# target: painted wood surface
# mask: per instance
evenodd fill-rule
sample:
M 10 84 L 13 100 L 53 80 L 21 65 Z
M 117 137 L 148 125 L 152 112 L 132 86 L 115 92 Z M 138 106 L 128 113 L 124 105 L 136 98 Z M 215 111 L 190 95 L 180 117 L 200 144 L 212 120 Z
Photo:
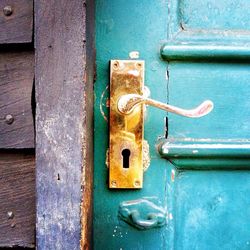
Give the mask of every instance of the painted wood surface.
M 34 109 L 34 100 L 32 100 L 32 94 L 34 78 L 34 53 L 31 51 L 20 51 L 16 52 L 2 52 L 0 56 L 0 129 L 0 148 L 34 148 L 34 126 L 32 108 L 32 101 Z
M 96 99 L 95 106 L 95 140 L 94 249 L 172 249 L 179 250 L 202 249 L 206 250 L 215 249 L 249 249 L 250 184 L 249 179 L 249 89 L 249 30 L 247 24 L 249 20 L 249 4 L 245 1 L 203 1 L 193 0 L 147 1 L 136 1 L 132 3 L 122 0 L 112 2 L 99 0 L 96 7 L 97 81 L 95 88 Z M 191 108 L 208 98 L 214 102 L 214 110 L 210 115 L 195 120 L 181 117 L 148 107 L 145 122 L 145 139 L 149 141 L 150 148 L 151 164 L 144 174 L 144 186 L 142 190 L 109 190 L 107 186 L 108 170 L 105 165 L 106 153 L 108 146 L 108 108 L 109 59 L 127 59 L 131 51 L 140 55 L 139 59 L 145 60 L 146 72 L 145 82 L 151 92 L 151 98 L 185 108 Z M 142 201 L 151 198 L 156 207 L 162 208 L 166 214 L 166 225 L 162 227 L 138 230 L 138 225 L 154 223 Z M 134 206 L 132 213 L 127 206 Z M 168 117 L 167 129 L 165 118 Z M 167 139 L 165 133 L 166 129 L 168 133 Z
M 5 44 L 16 43 L 14 44 L 23 43 L 31 43 L 33 39 L 33 0 L 1 0 L 0 3 L 0 44 Z
M 216 44 L 221 45 L 229 45 L 233 46 L 236 45 L 247 46 L 249 43 L 250 34 L 249 29 L 249 2 L 242 0 L 237 1 L 233 0 L 223 0 L 219 2 L 215 0 L 205 0 L 201 2 L 196 0 L 172 0 L 169 2 L 168 15 L 168 30 L 167 39 L 164 41 L 171 42 L 176 41 L 181 42 L 184 44 L 202 42 L 206 45 L 212 45 Z
M 164 59 L 168 61 L 178 60 L 181 61 L 189 60 L 208 61 L 228 61 L 232 62 L 237 61 L 246 61 L 250 59 L 250 50 L 248 44 L 242 45 L 241 46 L 237 45 L 224 45 L 214 44 L 210 45 L 206 44 L 196 44 L 174 43 L 167 43 L 163 45 L 161 50 L 161 54 Z
M 35 23 L 36 71 L 36 93 L 37 109 L 36 130 L 37 206 L 37 249 L 79 249 L 81 244 L 83 249 L 89 249 L 92 219 L 91 214 L 92 172 L 92 129 L 93 67 L 94 63 L 92 38 L 93 34 L 88 35 L 90 40 L 86 40 L 86 32 L 90 32 L 92 17 L 87 20 L 90 27 L 86 28 L 86 2 L 74 0 L 52 1 L 41 0 L 43 1 L 35 1 Z M 86 51 L 86 44 L 91 51 Z
M 29 247 L 33 248 L 35 245 L 35 161 L 34 150 L 26 151 L 28 150 L 4 151 L 0 151 L 0 173 L 1 171 L 0 180 L 0 203 L 1 201 L 0 210 L 0 247 L 12 247 L 16 246 L 23 247 Z
M 160 50 L 160 41 L 165 38 L 167 30 L 167 1 L 158 1 L 138 0 L 130 2 L 122 0 L 114 1 L 110 5 L 110 1 L 97 1 L 96 3 L 96 42 L 97 64 L 97 80 L 95 84 L 95 153 L 94 194 L 94 249 L 155 249 L 169 249 L 169 239 L 171 235 L 165 232 L 173 230 L 169 214 L 171 210 L 171 199 L 169 199 L 171 191 L 171 185 L 168 181 L 171 174 L 171 168 L 167 168 L 167 161 L 161 159 L 155 148 L 158 136 L 163 136 L 165 123 L 163 116 L 164 112 L 151 108 L 147 110 L 145 122 L 145 139 L 150 143 L 150 151 L 151 165 L 144 174 L 143 190 L 108 190 L 108 169 L 105 163 L 108 146 L 109 92 L 109 61 L 114 59 L 129 59 L 129 53 L 135 51 L 139 52 L 139 60 L 145 60 L 145 85 L 149 87 L 151 92 L 151 97 L 163 102 L 167 102 L 167 92 L 166 67 L 165 62 L 161 61 L 159 54 Z M 119 208 L 124 208 L 124 204 L 139 204 L 134 209 L 141 216 L 141 220 L 148 220 L 147 216 L 142 216 L 154 211 L 145 209 L 141 201 L 149 198 L 154 206 L 161 209 L 167 221 L 166 226 L 154 228 L 147 230 L 137 230 L 139 218 L 134 218 L 133 223 L 127 224 L 123 216 L 119 216 Z M 131 216 L 128 216 L 127 221 L 131 221 Z

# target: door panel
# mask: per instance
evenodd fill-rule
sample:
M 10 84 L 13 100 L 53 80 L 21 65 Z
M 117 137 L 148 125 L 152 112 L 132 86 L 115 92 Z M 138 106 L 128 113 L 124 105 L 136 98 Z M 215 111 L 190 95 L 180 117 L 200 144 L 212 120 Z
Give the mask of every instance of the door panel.
M 221 0 L 223 1 L 209 0 L 200 1 L 194 0 L 175 0 L 178 4 L 178 11 L 180 14 L 180 18 L 187 29 L 204 29 L 225 30 L 249 30 L 249 26 L 250 22 L 248 14 L 250 14 L 246 11 L 242 11 L 250 8 L 250 2 L 242 0 L 237 1 L 233 0 Z
M 180 172 L 176 175 L 174 192 L 175 206 L 174 204 L 175 236 L 173 244 L 174 249 L 250 249 L 249 232 L 250 201 L 249 196 L 250 191 L 249 180 L 249 171 L 210 171 L 188 171 Z
M 243 140 L 247 139 L 250 133 L 249 119 L 250 115 L 250 81 L 250 66 L 246 63 L 233 62 L 227 63 L 219 62 L 171 62 L 169 66 L 169 102 L 178 106 L 191 107 L 199 103 L 205 99 L 212 99 L 215 107 L 212 113 L 205 117 L 196 120 L 180 117 L 175 115 L 169 114 L 169 129 L 171 137 L 187 139 L 188 138 L 195 138 L 204 139 L 209 138 L 215 140 L 233 140 Z
M 151 112 L 147 112 L 145 131 L 145 137 L 151 145 L 151 165 L 144 175 L 144 187 L 140 190 L 114 190 L 112 191 L 108 189 L 108 170 L 105 164 L 106 158 L 106 152 L 108 148 L 108 106 L 107 108 L 109 77 L 109 61 L 112 59 L 128 59 L 128 54 L 132 51 L 138 51 L 140 54 L 140 59 L 146 60 L 146 72 L 151 72 L 145 75 L 145 84 L 151 88 L 151 95 L 156 97 L 165 102 L 167 101 L 167 81 L 165 77 L 166 71 L 166 64 L 160 60 L 160 46 L 159 41 L 165 38 L 167 30 L 166 1 L 136 1 L 130 2 L 125 1 L 96 1 L 96 14 L 97 80 L 95 84 L 96 103 L 95 104 L 95 148 L 94 193 L 94 249 L 144 249 L 159 249 L 166 248 L 169 236 L 164 232 L 171 229 L 165 227 L 142 231 L 137 229 L 118 218 L 119 206 L 121 202 L 134 200 L 149 197 L 156 201 L 154 202 L 165 208 L 166 204 L 168 189 L 166 179 L 171 173 L 171 169 L 166 167 L 166 162 L 160 158 L 155 148 L 158 136 L 163 136 L 165 129 L 164 112 L 157 110 Z
M 248 31 L 242 31 L 243 23 L 248 21 L 246 15 L 234 13 L 234 23 L 229 20 L 231 10 L 225 0 L 220 3 L 225 7 L 218 15 L 214 10 L 221 7 L 218 2 L 180 1 L 175 0 L 167 1 L 128 1 L 122 0 L 114 1 L 96 0 L 96 37 L 97 59 L 97 80 L 95 86 L 95 162 L 94 185 L 94 249 L 238 249 L 248 249 L 248 240 L 250 191 L 249 172 L 249 110 L 250 102 L 248 97 L 250 93 L 249 76 L 248 51 L 247 47 Z M 108 190 L 108 169 L 105 163 L 108 146 L 109 92 L 109 61 L 113 59 L 128 59 L 131 51 L 140 52 L 139 60 L 145 60 L 145 85 L 150 88 L 151 98 L 185 108 L 192 108 L 206 99 L 213 100 L 215 108 L 212 113 L 200 119 L 182 118 L 148 106 L 145 121 L 145 139 L 149 142 L 151 163 L 144 175 L 144 182 L 142 190 Z M 121 211 L 135 210 L 141 219 L 147 220 L 148 203 L 166 215 L 166 223 L 160 227 L 138 229 L 136 221 L 130 213 L 125 220 Z M 168 48 L 171 48 L 172 57 L 168 57 Z M 205 19 L 203 12 L 209 9 Z M 180 55 L 173 55 L 177 51 L 181 51 Z M 230 1 L 232 7 L 236 1 Z M 199 21 L 199 15 L 204 18 Z M 241 6 L 245 2 L 240 0 Z M 214 19 L 215 24 L 209 20 Z M 233 236 L 237 232 L 238 237 Z

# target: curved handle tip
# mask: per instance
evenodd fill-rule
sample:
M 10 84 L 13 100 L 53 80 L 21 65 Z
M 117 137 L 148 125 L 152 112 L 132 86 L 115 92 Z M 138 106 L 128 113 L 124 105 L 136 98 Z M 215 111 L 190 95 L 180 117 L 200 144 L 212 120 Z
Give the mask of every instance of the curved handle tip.
M 117 105 L 119 112 L 125 115 L 127 115 L 131 113 L 134 109 L 136 107 L 141 104 L 145 104 L 153 106 L 164 110 L 170 112 L 183 116 L 193 118 L 198 118 L 206 115 L 210 113 L 213 109 L 214 105 L 212 101 L 211 100 L 207 100 L 202 103 L 197 107 L 189 110 L 180 108 L 167 104 L 148 98 L 147 97 L 136 94 L 128 94 L 126 95 L 122 95 L 119 99 Z

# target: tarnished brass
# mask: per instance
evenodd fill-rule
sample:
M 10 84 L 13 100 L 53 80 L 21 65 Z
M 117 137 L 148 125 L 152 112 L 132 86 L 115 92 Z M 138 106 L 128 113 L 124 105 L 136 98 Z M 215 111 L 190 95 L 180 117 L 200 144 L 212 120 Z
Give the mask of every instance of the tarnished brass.
M 144 104 L 139 105 L 134 108 L 132 112 L 126 115 L 122 114 L 118 109 L 117 104 L 120 97 L 127 94 L 134 94 L 143 95 L 144 79 L 144 61 L 138 60 L 112 60 L 110 66 L 110 130 L 109 153 L 109 188 L 124 188 L 135 189 L 142 188 L 143 184 L 143 133 L 144 121 L 143 117 L 144 113 Z

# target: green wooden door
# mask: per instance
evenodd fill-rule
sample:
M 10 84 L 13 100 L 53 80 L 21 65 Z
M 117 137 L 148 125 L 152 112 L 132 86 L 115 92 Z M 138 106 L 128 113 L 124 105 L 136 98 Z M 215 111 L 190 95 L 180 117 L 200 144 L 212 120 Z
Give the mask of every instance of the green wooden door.
M 96 0 L 96 49 L 97 79 L 95 85 L 95 148 L 94 193 L 94 249 L 185 249 L 189 250 L 224 249 L 250 249 L 250 123 L 250 2 L 243 0 L 206 0 L 202 1 L 194 0 L 117 0 L 113 1 L 103 0 Z M 193 119 L 182 117 L 147 106 L 147 114 L 145 120 L 145 139 L 149 142 L 151 163 L 144 175 L 144 187 L 140 190 L 109 190 L 108 185 L 108 169 L 105 163 L 108 146 L 109 92 L 109 61 L 113 59 L 128 59 L 131 51 L 139 51 L 139 59 L 145 60 L 145 85 L 150 88 L 151 98 L 184 108 L 192 108 L 208 98 L 214 102 L 214 110 L 208 115 L 199 119 Z M 158 223 L 152 223 L 151 213 L 157 214 Z M 135 211 L 138 216 L 132 216 Z

